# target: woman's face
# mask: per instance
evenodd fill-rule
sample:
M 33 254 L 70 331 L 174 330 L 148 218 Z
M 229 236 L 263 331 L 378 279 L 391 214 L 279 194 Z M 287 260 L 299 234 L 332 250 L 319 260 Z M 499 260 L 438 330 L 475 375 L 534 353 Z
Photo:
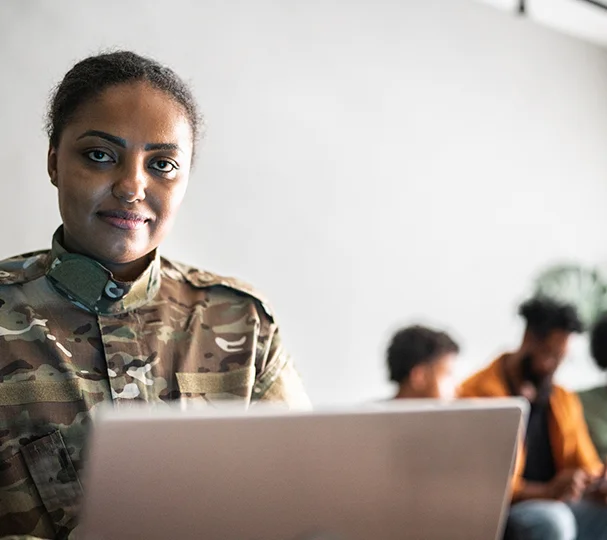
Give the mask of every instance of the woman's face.
M 64 227 L 64 244 L 68 250 L 90 256 L 105 265 L 120 279 L 134 279 L 148 265 L 148 255 L 157 248 L 171 228 L 187 188 L 193 149 L 192 130 L 184 109 L 168 95 L 143 81 L 109 87 L 94 99 L 80 106 L 61 134 L 58 148 L 49 148 L 48 169 L 52 183 L 58 188 L 59 205 Z

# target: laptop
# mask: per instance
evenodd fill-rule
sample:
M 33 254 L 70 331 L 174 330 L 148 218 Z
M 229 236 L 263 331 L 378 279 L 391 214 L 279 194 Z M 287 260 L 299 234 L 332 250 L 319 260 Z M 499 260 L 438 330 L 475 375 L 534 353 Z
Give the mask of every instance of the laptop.
M 518 399 L 494 399 L 486 400 L 462 400 L 447 404 L 428 400 L 392 402 L 355 408 L 303 413 L 254 407 L 249 411 L 117 410 L 101 413 L 93 433 L 85 485 L 86 493 L 78 538 L 89 540 L 141 539 L 270 540 L 481 540 L 501 539 L 510 496 L 510 480 L 513 469 L 517 437 L 522 432 L 527 412 L 526 403 Z

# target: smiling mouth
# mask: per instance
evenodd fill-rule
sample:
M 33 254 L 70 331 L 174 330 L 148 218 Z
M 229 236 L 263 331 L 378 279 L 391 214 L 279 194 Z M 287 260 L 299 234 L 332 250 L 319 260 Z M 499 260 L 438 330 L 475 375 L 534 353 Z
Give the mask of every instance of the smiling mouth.
M 144 215 L 138 213 L 121 210 L 112 210 L 108 211 L 101 211 L 96 214 L 103 221 L 113 227 L 124 230 L 136 230 L 145 226 L 151 219 Z

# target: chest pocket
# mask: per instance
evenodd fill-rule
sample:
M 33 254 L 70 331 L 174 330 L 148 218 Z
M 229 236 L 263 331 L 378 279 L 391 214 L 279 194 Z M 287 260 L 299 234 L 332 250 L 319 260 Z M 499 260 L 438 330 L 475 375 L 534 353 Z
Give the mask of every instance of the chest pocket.
M 182 402 L 186 403 L 191 400 L 213 404 L 228 401 L 243 401 L 245 405 L 249 405 L 255 378 L 255 367 L 251 366 L 227 372 L 197 373 L 176 372 L 176 378 Z

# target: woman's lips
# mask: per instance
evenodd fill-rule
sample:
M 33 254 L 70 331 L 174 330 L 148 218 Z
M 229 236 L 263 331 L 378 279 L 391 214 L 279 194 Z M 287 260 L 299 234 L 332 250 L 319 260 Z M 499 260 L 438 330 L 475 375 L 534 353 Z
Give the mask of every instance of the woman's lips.
M 97 213 L 99 218 L 106 223 L 116 228 L 124 230 L 137 230 L 145 226 L 149 220 L 146 216 L 137 213 L 120 210 L 111 210 L 109 211 L 102 211 Z

